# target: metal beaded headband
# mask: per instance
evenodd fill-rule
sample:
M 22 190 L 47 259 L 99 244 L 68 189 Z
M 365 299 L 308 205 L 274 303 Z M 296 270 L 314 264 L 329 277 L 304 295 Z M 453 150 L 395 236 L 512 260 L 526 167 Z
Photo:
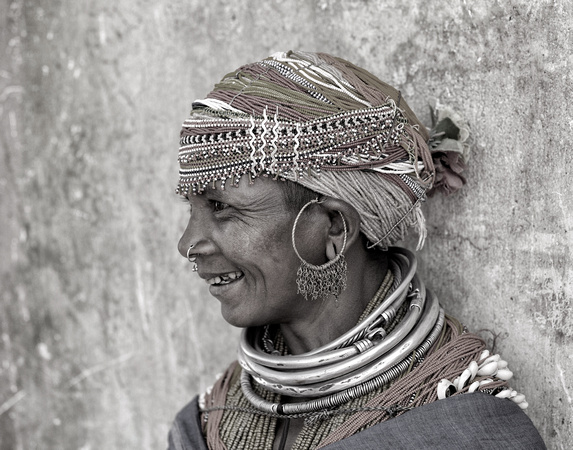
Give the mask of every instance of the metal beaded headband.
M 370 170 L 398 176 L 413 194 L 414 199 L 423 199 L 426 190 L 425 181 L 433 178 L 433 167 L 424 156 L 418 154 L 420 145 L 427 147 L 391 98 L 386 103 L 376 107 L 354 110 L 312 120 L 304 123 L 278 119 L 276 112 L 270 116 L 265 109 L 261 118 L 231 111 L 221 111 L 202 106 L 194 107 L 193 115 L 183 123 L 179 148 L 180 179 L 176 190 L 178 194 L 200 193 L 209 186 L 215 187 L 216 182 L 220 180 L 223 190 L 228 179 L 236 185 L 243 174 L 249 174 L 251 179 L 262 175 L 276 178 L 299 177 L 311 174 L 319 177 L 321 170 Z M 405 174 L 418 174 L 416 178 Z M 429 164 L 431 171 L 425 170 Z

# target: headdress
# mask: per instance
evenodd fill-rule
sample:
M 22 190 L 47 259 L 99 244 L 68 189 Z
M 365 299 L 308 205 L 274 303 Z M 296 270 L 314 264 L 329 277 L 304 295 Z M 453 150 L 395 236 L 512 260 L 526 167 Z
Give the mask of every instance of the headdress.
M 260 176 L 291 180 L 322 194 L 348 201 L 360 212 L 361 230 L 368 238 L 371 246 L 386 248 L 404 236 L 408 227 L 416 226 L 422 243 L 425 236 L 424 220 L 420 207 L 435 179 L 435 170 L 428 144 L 428 133 L 401 97 L 401 93 L 364 70 L 346 61 L 321 53 L 291 52 L 275 54 L 259 62 L 246 65 L 225 76 L 205 99 L 194 101 L 190 118 L 183 123 L 179 149 L 180 179 L 176 192 L 180 194 L 199 193 L 219 182 L 221 188 L 238 184 L 241 177 L 246 174 L 252 180 Z

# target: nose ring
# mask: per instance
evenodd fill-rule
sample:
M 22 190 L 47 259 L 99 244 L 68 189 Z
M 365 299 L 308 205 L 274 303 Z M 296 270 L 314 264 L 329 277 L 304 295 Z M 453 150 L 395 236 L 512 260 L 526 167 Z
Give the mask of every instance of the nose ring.
M 189 262 L 193 263 L 192 271 L 197 273 L 198 269 L 196 261 L 197 257 L 196 254 L 192 254 L 191 251 L 195 246 L 195 244 L 191 244 L 188 249 L 186 253 L 187 258 L 189 261 Z
M 196 255 L 190 253 L 191 251 L 195 246 L 195 244 L 191 244 L 188 249 L 186 253 L 187 259 L 191 262 L 195 262 L 196 260 Z

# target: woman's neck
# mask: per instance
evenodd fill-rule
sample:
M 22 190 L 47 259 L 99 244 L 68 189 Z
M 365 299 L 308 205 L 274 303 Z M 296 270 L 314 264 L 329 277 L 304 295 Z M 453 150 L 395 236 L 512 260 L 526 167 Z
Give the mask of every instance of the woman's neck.
M 356 325 L 363 311 L 374 296 L 385 277 L 388 269 L 388 262 L 385 254 L 382 256 L 378 255 L 374 258 L 369 254 L 364 254 L 365 259 L 356 262 L 356 258 L 349 254 L 348 261 L 347 289 L 343 291 L 336 301 L 332 298 L 322 300 L 308 301 L 307 313 L 297 320 L 280 325 L 281 332 L 291 354 L 300 354 L 325 345 L 343 334 Z

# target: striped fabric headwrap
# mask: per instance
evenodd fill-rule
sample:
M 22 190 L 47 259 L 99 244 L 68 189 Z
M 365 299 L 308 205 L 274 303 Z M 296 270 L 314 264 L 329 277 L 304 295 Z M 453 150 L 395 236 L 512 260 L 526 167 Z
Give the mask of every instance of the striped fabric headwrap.
M 434 180 L 435 172 L 427 142 L 429 134 L 402 98 L 400 92 L 353 64 L 327 54 L 290 51 L 286 53 L 277 53 L 262 61 L 246 65 L 225 76 L 205 99 L 194 101 L 190 117 L 183 124 L 179 149 L 180 179 L 176 192 L 181 195 L 200 193 L 220 181 L 220 187 L 238 184 L 244 174 L 252 180 L 262 175 L 296 182 L 316 192 L 349 201 L 361 215 L 361 230 L 367 237 L 372 247 L 386 248 L 403 238 L 409 227 L 415 227 L 420 235 L 420 247 L 425 237 L 425 227 L 420 205 Z

